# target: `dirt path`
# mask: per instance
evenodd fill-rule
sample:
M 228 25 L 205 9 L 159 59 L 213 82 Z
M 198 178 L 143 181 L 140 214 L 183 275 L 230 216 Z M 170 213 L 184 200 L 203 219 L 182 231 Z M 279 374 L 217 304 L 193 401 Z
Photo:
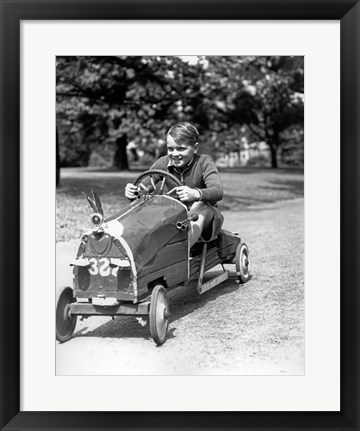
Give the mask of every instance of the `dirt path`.
M 239 232 L 250 248 L 253 278 L 245 285 L 236 284 L 234 277 L 199 298 L 191 288 L 175 290 L 169 294 L 171 311 L 169 339 L 162 347 L 156 347 L 150 337 L 148 325 L 143 328 L 133 317 L 119 317 L 115 319 L 94 317 L 78 322 L 74 336 L 69 342 L 56 345 L 56 366 L 58 375 L 174 375 L 214 375 L 218 374 L 293 375 L 303 374 L 304 360 L 304 297 L 303 260 L 304 247 L 303 198 L 290 201 L 255 207 L 242 213 L 224 212 L 226 229 Z M 62 284 L 71 279 L 71 272 L 62 271 L 74 255 L 78 241 L 57 244 L 57 284 Z

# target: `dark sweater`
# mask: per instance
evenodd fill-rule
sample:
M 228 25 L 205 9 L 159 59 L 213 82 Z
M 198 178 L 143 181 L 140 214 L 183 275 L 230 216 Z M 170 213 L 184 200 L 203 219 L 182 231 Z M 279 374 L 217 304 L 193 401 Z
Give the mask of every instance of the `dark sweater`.
M 151 169 L 157 169 L 167 171 L 176 177 L 185 185 L 191 188 L 199 189 L 201 193 L 201 201 L 209 203 L 213 205 L 223 198 L 223 189 L 219 173 L 212 158 L 208 155 L 199 155 L 195 154 L 191 162 L 183 169 L 178 169 L 173 165 L 171 160 L 168 156 L 164 156 L 159 159 L 152 165 Z

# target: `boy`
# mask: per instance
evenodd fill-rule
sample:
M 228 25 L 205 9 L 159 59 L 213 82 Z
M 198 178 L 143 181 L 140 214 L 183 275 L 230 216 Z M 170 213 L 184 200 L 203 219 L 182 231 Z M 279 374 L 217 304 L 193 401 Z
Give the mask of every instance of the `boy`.
M 191 204 L 190 212 L 198 214 L 198 220 L 190 222 L 190 231 L 189 235 L 190 247 L 192 247 L 200 237 L 204 241 L 208 242 L 216 238 L 221 228 L 223 221 L 223 217 L 216 204 L 223 196 L 223 190 L 219 173 L 212 158 L 207 155 L 197 155 L 199 134 L 195 126 L 187 122 L 182 122 L 176 124 L 169 129 L 166 136 L 167 156 L 162 157 L 153 164 L 151 169 L 157 169 L 167 171 L 175 176 L 182 182 L 183 186 L 177 187 L 176 192 L 181 202 Z M 131 200 L 135 199 L 135 194 L 137 187 L 130 183 L 125 186 L 125 196 Z

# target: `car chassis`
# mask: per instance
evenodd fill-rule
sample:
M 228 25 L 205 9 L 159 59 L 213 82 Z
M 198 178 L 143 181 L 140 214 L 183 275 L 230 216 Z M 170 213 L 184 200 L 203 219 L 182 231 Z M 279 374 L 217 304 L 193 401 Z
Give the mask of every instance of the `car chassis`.
M 91 316 L 123 316 L 148 317 L 151 335 L 157 346 L 162 344 L 167 340 L 170 312 L 167 292 L 173 289 L 191 284 L 196 286 L 197 293 L 201 294 L 215 287 L 229 278 L 229 271 L 224 268 L 223 264 L 235 264 L 238 283 L 246 283 L 250 278 L 250 257 L 248 247 L 242 243 L 238 234 L 222 230 L 216 239 L 208 243 L 199 241 L 190 250 L 189 245 L 188 231 L 191 221 L 196 219 L 197 215 L 189 212 L 187 206 L 171 196 L 175 188 L 165 193 L 165 182 L 172 181 L 178 186 L 183 185 L 177 178 L 165 171 L 149 170 L 140 175 L 134 183 L 138 188 L 138 199 L 127 208 L 114 216 L 105 219 L 100 199 L 93 191 L 91 196 L 85 196 L 94 212 L 90 218 L 95 227 L 82 235 L 76 259 L 71 264 L 73 268 L 73 287 L 63 286 L 57 291 L 56 314 L 56 337 L 59 342 L 65 342 L 72 337 L 78 316 L 85 318 Z M 223 272 L 212 277 L 210 270 L 220 264 Z M 159 188 L 154 179 L 162 178 Z M 145 178 L 148 183 L 150 178 L 150 187 L 143 182 Z

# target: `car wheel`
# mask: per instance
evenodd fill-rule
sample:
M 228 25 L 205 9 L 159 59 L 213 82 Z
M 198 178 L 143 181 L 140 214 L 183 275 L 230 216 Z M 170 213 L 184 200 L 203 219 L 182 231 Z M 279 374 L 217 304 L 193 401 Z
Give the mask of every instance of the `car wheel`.
M 75 329 L 77 318 L 77 316 L 71 316 L 69 312 L 71 303 L 75 302 L 75 299 L 73 295 L 73 291 L 70 287 L 66 287 L 59 291 L 57 296 L 56 311 L 56 339 L 60 342 L 64 342 L 70 339 Z
M 152 337 L 154 341 L 157 345 L 162 345 L 166 341 L 167 337 L 168 328 L 169 322 L 169 303 L 167 295 L 166 290 L 163 285 L 156 285 L 153 290 L 151 296 L 149 319 L 150 327 L 150 332 Z
M 240 283 L 245 283 L 249 280 L 250 276 L 250 256 L 248 248 L 246 244 L 244 243 L 240 243 L 237 248 L 236 253 L 235 260 L 236 268 L 236 272 Z

